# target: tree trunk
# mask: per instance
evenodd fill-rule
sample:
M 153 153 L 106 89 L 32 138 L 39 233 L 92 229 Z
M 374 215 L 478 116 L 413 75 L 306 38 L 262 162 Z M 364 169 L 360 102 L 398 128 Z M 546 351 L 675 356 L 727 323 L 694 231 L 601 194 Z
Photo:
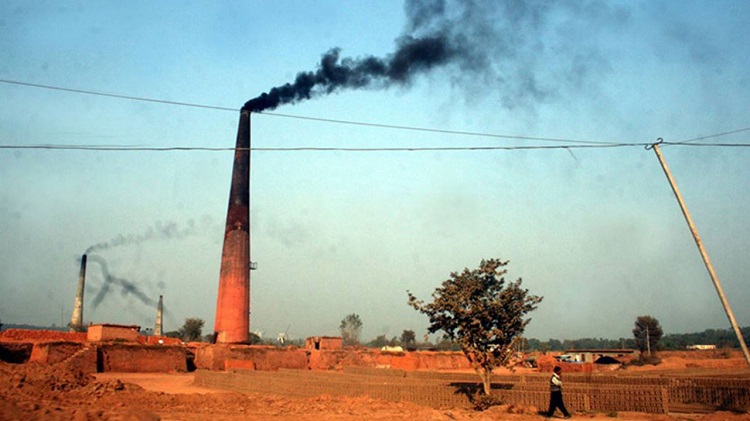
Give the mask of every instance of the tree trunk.
M 476 371 L 480 378 L 482 382 L 483 390 L 483 394 L 488 397 L 491 393 L 491 372 L 483 368 L 476 369 Z
M 492 370 L 493 369 L 487 370 L 479 360 L 476 353 L 470 349 L 462 349 L 465 355 L 473 367 L 475 371 L 481 379 L 483 389 L 483 393 L 485 396 L 489 396 L 491 392 L 490 382 L 491 378 Z

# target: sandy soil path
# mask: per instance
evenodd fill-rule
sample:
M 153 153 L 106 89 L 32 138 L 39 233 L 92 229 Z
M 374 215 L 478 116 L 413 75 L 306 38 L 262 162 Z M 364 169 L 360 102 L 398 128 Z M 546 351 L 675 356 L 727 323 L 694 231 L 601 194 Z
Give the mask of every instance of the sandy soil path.
M 117 373 L 108 372 L 95 374 L 96 382 L 103 383 L 118 380 L 124 383 L 130 383 L 138 385 L 149 391 L 160 392 L 170 394 L 202 394 L 219 393 L 219 391 L 194 385 L 194 375 L 191 373 Z

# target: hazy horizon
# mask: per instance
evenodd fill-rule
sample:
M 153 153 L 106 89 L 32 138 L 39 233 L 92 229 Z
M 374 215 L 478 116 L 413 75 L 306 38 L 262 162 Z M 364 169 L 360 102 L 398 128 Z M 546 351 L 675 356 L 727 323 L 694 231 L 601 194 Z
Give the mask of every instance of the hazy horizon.
M 40 326 L 21 323 L 2 322 L 3 326 L 3 330 L 16 328 L 18 326 L 22 326 L 36 328 L 32 330 L 43 330 L 48 329 L 60 331 L 67 331 L 70 329 L 66 326 L 60 326 L 54 323 L 49 326 Z M 633 336 L 620 337 L 614 338 L 592 337 L 588 336 L 573 338 L 544 338 L 530 337 L 523 335 L 528 340 L 534 339 L 544 343 L 550 340 L 571 341 L 586 339 L 595 339 L 612 340 L 610 341 L 633 339 Z M 677 335 L 701 334 L 707 330 L 720 330 L 730 332 L 734 338 L 734 333 L 731 327 L 724 329 L 707 329 L 702 331 L 686 332 L 664 332 L 662 336 Z M 149 326 L 141 326 L 141 334 L 149 335 L 153 334 L 153 328 Z M 439 332 L 435 334 L 431 334 L 429 339 L 433 343 L 443 338 Z M 366 344 L 377 339 L 377 336 L 370 338 L 360 338 L 360 344 Z M 293 337 L 285 339 L 288 341 L 304 341 L 307 337 Z M 261 339 L 267 341 L 277 341 L 278 336 L 266 336 Z M 401 333 L 385 338 L 388 340 L 395 338 L 400 339 Z M 205 337 L 213 334 L 204 329 L 201 336 Z M 182 325 L 181 323 L 178 327 L 165 333 L 177 331 Z M 423 342 L 423 336 L 416 338 L 417 342 Z M 745 326 L 740 329 L 750 329 L 750 326 Z M 146 331 L 147 327 L 151 331 Z

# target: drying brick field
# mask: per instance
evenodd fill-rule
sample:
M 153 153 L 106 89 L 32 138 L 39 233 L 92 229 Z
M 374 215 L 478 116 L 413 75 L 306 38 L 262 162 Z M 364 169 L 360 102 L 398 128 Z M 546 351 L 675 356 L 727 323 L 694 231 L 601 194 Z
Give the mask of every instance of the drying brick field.
M 257 369 L 289 355 L 296 361 L 304 350 L 296 349 L 273 351 L 265 348 L 232 353 L 230 349 L 212 349 L 210 365 L 219 367 L 218 356 L 225 355 L 235 362 L 218 368 L 201 368 L 188 372 L 185 358 L 200 354 L 193 348 L 171 345 L 160 351 L 158 346 L 143 344 L 86 344 L 82 342 L 59 342 L 2 340 L 3 359 L 0 363 L 0 420 L 230 420 L 253 419 L 326 421 L 356 419 L 393 420 L 539 420 L 548 398 L 547 374 L 536 369 L 498 370 L 493 380 L 493 393 L 506 403 L 481 412 L 472 410 L 470 399 L 477 387 L 475 374 L 461 367 L 455 356 L 425 353 L 382 354 L 374 350 L 339 351 L 324 358 L 327 369 L 293 368 Z M 661 365 L 591 372 L 570 365 L 563 374 L 565 401 L 577 418 L 635 420 L 750 420 L 750 374 L 739 352 L 663 352 Z M 243 356 L 260 360 L 240 365 L 236 358 Z M 321 364 L 321 359 L 308 358 L 308 363 Z

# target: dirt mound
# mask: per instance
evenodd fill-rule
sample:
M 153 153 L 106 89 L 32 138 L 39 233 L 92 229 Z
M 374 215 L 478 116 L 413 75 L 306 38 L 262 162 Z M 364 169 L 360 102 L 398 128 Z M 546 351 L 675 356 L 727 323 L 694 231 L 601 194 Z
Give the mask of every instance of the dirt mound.
M 92 382 L 94 377 L 79 370 L 71 369 L 64 365 L 47 365 L 32 363 L 18 365 L 0 362 L 0 411 L 4 420 L 48 419 L 53 420 L 69 420 L 104 419 L 96 414 L 83 413 L 75 408 L 67 408 L 59 403 L 70 393 L 85 387 Z
M 53 398 L 62 392 L 66 392 L 86 386 L 93 380 L 93 376 L 80 370 L 71 369 L 64 365 L 45 365 L 32 363 L 19 365 L 0 363 L 0 395 L 17 394 L 33 397 L 39 399 L 46 399 Z
M 187 374 L 151 374 L 140 376 L 141 380 L 152 384 L 139 386 L 116 378 L 116 373 L 108 374 L 98 381 L 92 381 L 90 376 L 77 374 L 73 369 L 63 366 L 53 367 L 51 371 L 34 364 L 20 365 L 0 364 L 0 418 L 4 420 L 132 420 L 147 421 L 163 419 L 193 421 L 210 419 L 214 421 L 230 421 L 252 419 L 336 421 L 361 419 L 374 420 L 488 420 L 501 419 L 528 421 L 540 419 L 538 409 L 530 406 L 504 405 L 493 407 L 483 412 L 461 409 L 434 409 L 407 402 L 384 401 L 364 396 L 350 397 L 324 395 L 302 399 L 295 399 L 276 395 L 273 390 L 260 394 L 214 393 L 210 394 L 153 392 L 151 386 L 157 385 L 160 390 L 175 390 L 167 384 L 171 380 L 183 383 Z M 651 420 L 676 421 L 685 417 L 636 413 L 590 414 L 575 414 L 586 419 Z M 718 420 L 748 421 L 750 414 L 738 415 L 726 413 L 690 415 L 692 419 L 709 421 Z
M 49 365 L 35 363 L 21 364 L 11 364 L 0 362 L 0 412 L 2 420 L 74 420 L 78 421 L 119 419 L 124 420 L 159 420 L 158 416 L 151 412 L 132 408 L 125 408 L 122 403 L 116 402 L 105 405 L 97 405 L 97 401 L 106 396 L 114 396 L 120 392 L 138 393 L 144 391 L 140 386 L 122 383 L 118 380 L 102 383 L 95 383 L 92 375 L 64 363 Z

